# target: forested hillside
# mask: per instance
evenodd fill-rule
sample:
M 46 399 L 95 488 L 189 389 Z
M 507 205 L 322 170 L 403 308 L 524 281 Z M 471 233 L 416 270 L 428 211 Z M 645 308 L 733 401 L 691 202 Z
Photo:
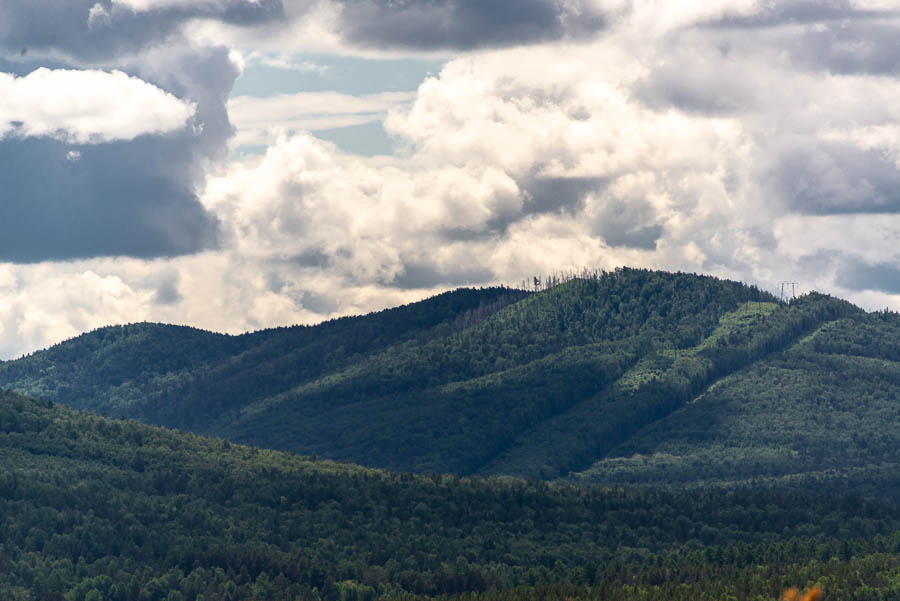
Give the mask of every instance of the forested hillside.
M 900 314 L 887 313 L 857 314 L 824 324 L 788 348 L 722 378 L 682 408 L 639 431 L 585 471 L 576 474 L 575 478 L 608 484 L 681 484 L 693 482 L 761 482 L 797 485 L 821 485 L 825 482 L 853 482 L 856 489 L 895 494 L 900 491 L 886 488 L 882 475 L 900 468 Z
M 116 416 L 137 415 L 151 422 L 172 422 L 180 426 L 202 429 L 203 421 L 222 407 L 239 406 L 350 364 L 384 348 L 414 338 L 425 339 L 451 329 L 464 327 L 527 295 L 524 291 L 497 288 L 453 291 L 413 304 L 364 316 L 336 319 L 313 327 L 303 326 L 265 330 L 237 336 L 222 335 L 186 327 L 143 323 L 102 328 L 17 360 L 0 363 L 0 385 L 37 397 Z
M 0 364 L 0 386 L 81 408 L 226 438 L 238 442 L 399 470 L 463 474 L 512 475 L 544 479 L 568 478 L 607 484 L 743 486 L 762 480 L 800 488 L 810 482 L 841 488 L 851 481 L 877 494 L 892 494 L 880 475 L 900 462 L 898 390 L 898 316 L 893 313 L 866 313 L 844 301 L 815 293 L 784 303 L 752 287 L 711 277 L 621 268 L 530 293 L 506 289 L 460 290 L 394 310 L 307 327 L 279 329 L 232 337 L 183 328 L 142 324 L 100 330 L 23 359 Z
M 234 601 L 241 600 L 368 601 L 381 596 L 408 599 L 445 595 L 460 600 L 543 599 L 776 599 L 785 587 L 823 585 L 829 600 L 895 598 L 900 591 L 900 506 L 894 503 L 818 492 L 757 489 L 689 491 L 615 490 L 509 479 L 479 479 L 388 472 L 231 444 L 225 441 L 91 415 L 11 393 L 0 393 L 0 597 L 6 601 Z

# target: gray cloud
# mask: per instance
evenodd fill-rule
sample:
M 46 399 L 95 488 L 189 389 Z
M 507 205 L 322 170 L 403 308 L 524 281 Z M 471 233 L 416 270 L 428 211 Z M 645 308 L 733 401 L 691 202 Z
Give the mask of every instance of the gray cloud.
M 192 157 L 197 158 L 224 158 L 226 151 L 225 143 L 235 132 L 229 120 L 226 103 L 231 89 L 240 71 L 231 61 L 226 47 L 213 48 L 193 48 L 172 58 L 164 57 L 157 60 L 163 64 L 151 65 L 134 64 L 131 68 L 137 75 L 179 97 L 197 104 L 197 123 L 199 127 L 193 138 Z
M 600 236 L 611 246 L 620 246 L 648 250 L 655 250 L 657 242 L 662 235 L 663 229 L 661 225 L 655 223 L 656 215 L 653 206 L 641 199 L 630 199 L 608 198 L 596 219 L 593 229 L 594 233 Z
M 833 22 L 823 27 L 808 28 L 796 42 L 787 46 L 794 62 L 799 65 L 811 68 L 823 68 L 835 73 L 846 74 L 864 73 L 879 74 L 896 74 L 900 69 L 900 45 L 898 41 L 900 29 L 894 24 L 873 20 Z
M 897 11 L 861 10 L 853 6 L 849 0 L 781 0 L 777 2 L 760 2 L 755 13 L 748 15 L 730 15 L 706 24 L 711 27 L 736 28 L 762 28 L 783 25 L 847 20 L 852 19 L 856 20 L 878 18 L 897 14 Z
M 410 289 L 435 287 L 441 285 L 452 286 L 475 285 L 493 281 L 495 276 L 490 269 L 474 261 L 468 265 L 458 265 L 448 269 L 443 269 L 426 261 L 409 261 L 404 263 L 404 272 L 388 285 L 400 288 Z
M 742 77 L 733 77 L 734 66 L 728 64 L 727 57 L 712 54 L 705 56 L 681 56 L 654 69 L 634 86 L 634 95 L 647 106 L 657 109 L 674 106 L 686 112 L 705 114 L 722 114 L 738 111 L 754 104 L 758 99 L 753 83 Z
M 325 315 L 331 314 L 335 312 L 339 309 L 340 303 L 333 297 L 327 294 L 318 294 L 307 290 L 302 296 L 300 303 L 303 307 L 318 314 Z
M 429 49 L 447 49 L 466 50 L 481 47 L 495 47 L 515 45 L 572 37 L 584 37 L 604 28 L 607 19 L 587 2 L 563 3 L 550 0 L 390 0 L 346 0 L 342 14 L 342 33 L 347 40 L 369 46 Z
M 155 290 L 153 298 L 154 302 L 161 305 L 174 305 L 184 299 L 179 289 L 180 274 L 175 269 L 158 275 L 155 282 L 151 282 Z
M 900 175 L 894 162 L 879 149 L 871 150 L 861 149 L 853 145 L 804 138 L 792 142 L 786 149 L 775 153 L 775 161 L 769 176 L 770 184 L 778 197 L 792 210 L 803 214 L 818 215 L 860 213 L 900 213 Z
M 191 140 L 182 135 L 173 137 L 147 137 L 133 141 L 81 147 L 79 161 L 67 161 L 69 146 L 47 139 L 8 140 L 0 142 L 0 181 L 4 182 L 0 196 L 0 261 L 29 262 L 53 259 L 59 260 L 107 255 L 127 255 L 139 257 L 168 256 L 194 252 L 215 245 L 217 221 L 206 213 L 188 186 L 191 177 L 184 172 L 192 159 Z
M 39 60 L 41 51 L 68 57 L 76 66 L 90 66 L 95 59 L 104 68 L 114 67 L 153 84 L 198 107 L 188 127 L 165 135 L 145 135 L 129 141 L 73 147 L 51 139 L 6 137 L 0 143 L 0 261 L 30 262 L 122 255 L 145 258 L 186 254 L 218 246 L 218 220 L 204 210 L 195 193 L 207 161 L 225 159 L 227 139 L 233 134 L 226 107 L 227 96 L 239 72 L 229 58 L 227 48 L 199 48 L 177 42 L 153 50 L 119 57 L 120 52 L 135 51 L 172 33 L 186 17 L 215 16 L 223 20 L 252 23 L 281 11 L 281 0 L 265 0 L 256 5 L 236 0 L 228 0 L 215 10 L 208 4 L 200 3 L 139 13 L 104 3 L 110 14 L 110 23 L 91 28 L 86 21 L 93 2 L 36 0 L 26 3 L 4 3 L 0 10 L 0 46 L 18 55 L 0 62 L 3 71 L 24 75 L 38 66 L 69 67 L 61 57 L 52 63 Z M 37 50 L 21 57 L 16 49 L 21 46 Z
M 84 61 L 106 60 L 124 54 L 138 51 L 154 43 L 163 41 L 177 31 L 190 18 L 210 18 L 241 25 L 253 25 L 282 18 L 284 14 L 282 0 L 260 0 L 254 3 L 243 0 L 226 0 L 216 3 L 190 2 L 138 12 L 121 5 L 113 5 L 110 0 L 29 0 L 21 2 L 5 2 L 0 5 L 0 48 L 12 55 L 18 55 L 26 48 L 26 57 L 36 52 L 55 52 Z M 109 17 L 89 23 L 90 11 L 96 4 L 102 8 Z
M 900 265 L 883 263 L 874 265 L 866 263 L 858 259 L 847 259 L 839 268 L 836 275 L 836 283 L 840 286 L 854 291 L 870 290 L 879 291 L 891 294 L 900 294 Z
M 897 24 L 900 10 L 859 10 L 845 0 L 810 2 L 806 0 L 762 4 L 754 14 L 747 16 L 734 16 L 706 24 L 705 28 L 719 29 L 727 35 L 741 39 L 751 47 L 771 46 L 780 48 L 796 67 L 844 74 L 896 74 L 900 65 L 900 47 L 897 43 L 900 28 Z
M 322 269 L 328 266 L 330 260 L 329 256 L 319 249 L 311 248 L 290 258 L 289 263 L 301 267 L 313 267 Z
M 588 193 L 602 189 L 606 184 L 606 180 L 595 178 L 558 178 L 536 177 L 520 184 L 525 191 L 525 201 L 522 208 L 526 214 L 538 214 L 564 211 L 574 214 L 580 211 L 584 206 L 585 197 Z
M 475 242 L 504 235 L 510 226 L 525 219 L 530 215 L 549 214 L 555 213 L 573 215 L 577 214 L 585 207 L 585 198 L 589 193 L 598 191 L 606 187 L 607 181 L 601 178 L 571 178 L 541 177 L 529 175 L 516 182 L 521 191 L 522 201 L 521 211 L 504 215 L 496 215 L 485 223 L 483 228 L 475 229 L 457 227 L 451 223 L 440 230 L 440 239 L 449 242 Z

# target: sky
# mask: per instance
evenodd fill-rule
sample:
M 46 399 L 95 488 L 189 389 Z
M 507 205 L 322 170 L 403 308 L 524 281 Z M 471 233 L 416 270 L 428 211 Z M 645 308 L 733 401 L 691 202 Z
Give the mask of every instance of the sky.
M 623 265 L 709 274 L 746 282 L 777 293 L 783 280 L 845 298 L 867 309 L 900 309 L 900 4 L 897 0 L 125 0 L 4 0 L 0 5 L 0 359 L 17 357 L 104 325 L 145 321 L 183 324 L 232 333 L 361 313 L 415 301 L 458 286 L 514 285 L 537 274 Z

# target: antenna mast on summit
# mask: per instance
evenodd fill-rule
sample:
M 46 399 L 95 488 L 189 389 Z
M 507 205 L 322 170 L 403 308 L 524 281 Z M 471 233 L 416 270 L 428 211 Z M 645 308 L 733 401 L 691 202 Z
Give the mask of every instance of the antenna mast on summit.
M 790 299 L 796 298 L 796 290 L 797 282 L 789 281 L 782 281 L 781 284 L 781 296 L 780 298 L 781 302 L 785 302 L 786 298 L 785 291 L 788 286 L 790 290 Z

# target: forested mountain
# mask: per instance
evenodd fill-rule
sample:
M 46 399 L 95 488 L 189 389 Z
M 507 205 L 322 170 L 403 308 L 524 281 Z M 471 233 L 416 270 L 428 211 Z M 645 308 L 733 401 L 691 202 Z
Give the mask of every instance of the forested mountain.
M 785 587 L 821 585 L 830 601 L 895 598 L 900 592 L 900 504 L 811 491 L 757 489 L 668 491 L 611 489 L 523 480 L 395 473 L 237 445 L 221 440 L 92 415 L 7 392 L 0 394 L 0 599 L 7 601 L 235 601 L 241 600 L 368 601 L 381 596 L 404 600 L 441 595 L 453 601 L 523 599 L 685 600 L 776 599 Z
M 880 475 L 900 463 L 900 430 L 898 341 L 900 318 L 894 313 L 866 313 L 844 301 L 814 293 L 785 304 L 753 287 L 705 276 L 623 269 L 586 278 L 578 278 L 532 293 L 506 289 L 460 290 L 394 310 L 307 327 L 270 330 L 234 337 L 175 327 L 143 324 L 102 329 L 25 358 L 0 364 L 0 386 L 77 407 L 217 436 L 244 443 L 401 470 L 466 474 L 502 474 L 548 479 L 565 478 L 609 484 L 734 486 L 761 481 L 800 487 L 815 482 L 842 489 L 852 482 L 884 495 L 893 491 Z
M 237 336 L 220 335 L 188 327 L 143 323 L 102 328 L 18 360 L 0 363 L 0 386 L 16 389 L 26 394 L 116 416 L 134 415 L 149 421 L 203 429 L 203 423 L 223 407 L 238 407 L 351 364 L 380 350 L 411 339 L 426 339 L 440 332 L 463 327 L 527 295 L 524 291 L 495 288 L 491 289 L 452 291 L 414 304 L 358 317 L 335 319 L 314 327 L 302 326 L 264 330 Z
M 605 484 L 640 483 L 672 484 L 702 481 L 755 482 L 815 485 L 828 481 L 853 482 L 854 488 L 896 494 L 900 491 L 885 488 L 884 474 L 900 471 L 900 315 L 893 313 L 857 314 L 824 324 L 782 352 L 773 354 L 719 380 L 682 408 L 647 426 L 575 477 Z

